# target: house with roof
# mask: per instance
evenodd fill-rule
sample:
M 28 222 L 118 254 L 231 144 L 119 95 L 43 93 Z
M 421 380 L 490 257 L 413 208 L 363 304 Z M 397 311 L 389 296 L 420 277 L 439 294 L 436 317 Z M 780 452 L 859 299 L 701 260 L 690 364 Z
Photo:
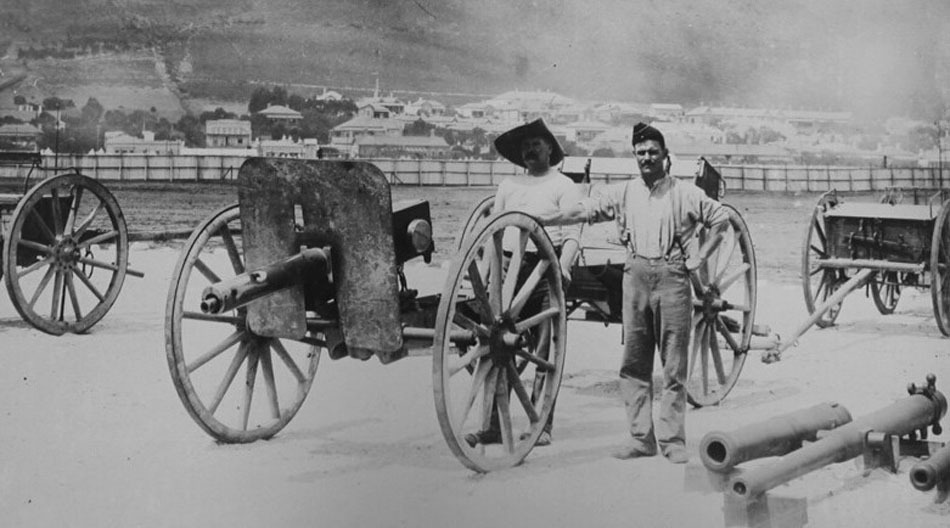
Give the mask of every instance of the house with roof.
M 417 100 L 406 104 L 405 109 L 405 114 L 423 117 L 438 116 L 443 116 L 446 112 L 446 106 L 438 101 L 422 99 L 421 97 Z
M 387 119 L 393 116 L 392 115 L 391 111 L 386 107 L 373 103 L 365 102 L 358 105 L 357 117 L 359 116 L 377 119 Z
M 680 119 L 685 113 L 682 105 L 674 103 L 652 103 L 649 107 L 649 115 L 656 120 L 665 121 L 675 121 Z
M 449 157 L 451 148 L 443 137 L 433 136 L 365 136 L 357 138 L 355 144 L 355 156 L 362 158 L 392 158 L 409 157 L 421 159 L 439 159 Z
M 42 135 L 42 131 L 33 125 L 24 123 L 22 124 L 8 124 L 0 125 L 0 150 L 34 151 L 38 151 L 38 140 Z
M 132 136 L 120 131 L 109 131 L 105 132 L 104 148 L 106 154 L 180 154 L 183 144 L 183 140 L 157 140 L 154 136 L 154 132 L 145 130 L 142 138 Z
M 332 102 L 336 102 L 344 100 L 346 98 L 338 92 L 333 90 L 329 90 L 325 87 L 322 94 L 314 96 L 314 99 L 318 101 Z
M 568 139 L 578 143 L 588 143 L 592 141 L 599 135 L 605 132 L 611 127 L 603 123 L 596 121 L 576 121 L 562 126 L 569 132 Z
M 364 116 L 357 116 L 352 119 L 334 127 L 331 131 L 330 146 L 341 148 L 348 148 L 354 144 L 357 138 L 368 136 L 401 136 L 405 126 L 404 122 L 393 119 L 380 119 Z
M 205 141 L 207 147 L 214 148 L 222 147 L 227 148 L 250 148 L 252 135 L 250 121 L 230 119 L 222 119 L 218 120 L 209 120 L 206 122 Z
M 268 104 L 267 107 L 257 112 L 257 115 L 261 115 L 273 122 L 280 122 L 290 124 L 300 121 L 303 117 L 301 113 L 288 107 L 281 105 Z

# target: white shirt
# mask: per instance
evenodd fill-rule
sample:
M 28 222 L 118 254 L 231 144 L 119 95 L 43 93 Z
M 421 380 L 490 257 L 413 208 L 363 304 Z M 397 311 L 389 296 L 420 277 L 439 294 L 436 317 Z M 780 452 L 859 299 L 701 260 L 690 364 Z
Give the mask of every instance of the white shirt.
M 551 168 L 545 175 L 535 176 L 526 173 L 507 177 L 501 181 L 495 196 L 494 211 L 520 211 L 533 216 L 549 215 L 573 206 L 584 198 L 578 185 L 555 168 Z M 579 242 L 580 225 L 569 225 L 567 226 L 546 226 L 546 231 L 555 247 L 559 247 L 567 240 L 572 239 Z M 513 246 L 509 241 L 509 237 L 515 235 L 506 233 L 505 248 L 510 250 Z

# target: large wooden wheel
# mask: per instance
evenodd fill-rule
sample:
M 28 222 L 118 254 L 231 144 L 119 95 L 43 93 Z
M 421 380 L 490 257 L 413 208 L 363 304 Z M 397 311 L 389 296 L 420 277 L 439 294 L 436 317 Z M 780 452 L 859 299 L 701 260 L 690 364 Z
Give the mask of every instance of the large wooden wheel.
M 894 271 L 877 272 L 870 282 L 870 289 L 872 298 L 877 309 L 883 315 L 888 315 L 894 312 L 900 298 L 901 290 L 901 274 Z
M 566 342 L 566 307 L 557 255 L 542 226 L 529 216 L 518 212 L 502 212 L 492 216 L 466 239 L 463 249 L 450 268 L 437 313 L 433 346 L 433 376 L 436 410 L 442 432 L 450 449 L 465 466 L 480 473 L 518 465 L 532 449 L 552 411 L 562 374 Z M 470 445 L 464 437 L 491 428 L 493 411 L 497 418 L 500 442 Z M 477 340 L 473 346 L 456 345 L 452 336 L 460 331 L 472 332 Z M 510 259 L 504 252 L 511 251 Z
M 493 194 L 480 199 L 469 211 L 466 221 L 456 239 L 456 251 L 462 250 L 465 238 L 483 224 L 493 211 L 495 196 Z
M 75 172 L 52 177 L 34 186 L 19 202 L 13 214 L 8 232 L 3 244 L 3 276 L 11 301 L 21 317 L 39 330 L 57 335 L 67 332 L 81 333 L 86 331 L 104 317 L 116 300 L 125 278 L 128 264 L 128 237 L 125 219 L 115 197 L 99 182 Z
M 829 199 L 823 196 L 812 212 L 804 238 L 802 252 L 802 268 L 801 272 L 805 304 L 809 314 L 814 313 L 817 306 L 832 295 L 847 279 L 844 269 L 822 268 L 820 261 L 830 257 L 824 219 L 824 213 L 829 206 Z M 826 311 L 815 323 L 820 327 L 825 328 L 833 325 L 841 310 L 841 303 L 837 303 Z
M 932 237 L 930 261 L 931 283 L 931 294 L 934 314 L 941 333 L 946 336 L 950 336 L 950 201 L 946 201 L 943 205 L 938 215 L 934 228 Z
M 173 273 L 166 306 L 165 327 L 166 355 L 172 379 L 182 402 L 190 415 L 206 432 L 219 441 L 231 443 L 244 443 L 272 437 L 288 423 L 298 411 L 310 389 L 318 366 L 320 351 L 315 342 L 306 343 L 285 339 L 263 337 L 254 334 L 245 326 L 246 310 L 240 309 L 221 315 L 207 315 L 198 311 L 203 289 L 213 283 L 244 273 L 244 263 L 239 208 L 234 205 L 219 210 L 202 223 L 188 239 Z
M 729 205 L 723 204 L 729 215 L 729 223 L 717 248 L 693 274 L 695 295 L 692 336 L 688 367 L 687 392 L 689 403 L 698 407 L 718 404 L 736 384 L 747 356 L 752 336 L 757 296 L 757 271 L 753 245 L 748 228 L 738 211 Z M 706 239 L 706 233 L 700 232 L 700 243 Z

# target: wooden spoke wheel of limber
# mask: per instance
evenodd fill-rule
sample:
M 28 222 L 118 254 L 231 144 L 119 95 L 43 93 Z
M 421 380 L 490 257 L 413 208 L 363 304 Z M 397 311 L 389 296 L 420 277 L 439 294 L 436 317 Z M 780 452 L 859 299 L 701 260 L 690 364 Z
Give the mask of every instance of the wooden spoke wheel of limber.
M 243 308 L 219 315 L 204 314 L 199 309 L 203 288 L 245 272 L 239 208 L 234 205 L 219 210 L 198 226 L 186 243 L 173 273 L 166 306 L 165 327 L 166 354 L 171 376 L 180 398 L 189 414 L 206 432 L 220 442 L 243 443 L 272 437 L 289 423 L 300 408 L 311 387 L 319 362 L 320 348 L 314 344 L 288 339 L 262 337 L 251 332 L 245 324 L 246 312 Z
M 5 284 L 13 305 L 22 318 L 38 329 L 57 336 L 67 332 L 81 333 L 86 331 L 104 317 L 116 300 L 125 278 L 128 264 L 128 235 L 124 216 L 114 196 L 99 182 L 75 172 L 52 177 L 34 186 L 19 202 L 13 214 L 8 234 L 3 241 L 3 272 Z
M 553 408 L 562 374 L 566 342 L 566 307 L 557 255 L 544 229 L 530 216 L 517 212 L 503 212 L 491 216 L 465 240 L 464 247 L 450 268 L 438 308 L 433 346 L 433 376 L 435 404 L 441 429 L 449 448 L 464 465 L 482 473 L 520 464 L 534 446 Z M 468 443 L 466 437 L 491 428 L 494 413 L 498 442 Z M 452 336 L 469 331 L 475 338 L 474 344 L 461 342 Z
M 946 336 L 950 336 L 950 200 L 942 205 L 933 230 L 930 259 L 931 285 L 931 292 L 934 315 L 941 333 Z
M 901 274 L 893 271 L 886 271 L 876 273 L 869 283 L 872 298 L 877 309 L 883 315 L 888 315 L 894 312 L 900 298 L 901 290 Z
M 805 304 L 809 314 L 814 313 L 817 306 L 832 295 L 848 278 L 844 269 L 825 268 L 821 266 L 821 260 L 830 258 L 824 219 L 824 213 L 827 209 L 826 200 L 823 196 L 812 212 L 804 238 L 802 252 L 802 268 L 801 272 Z M 815 323 L 820 327 L 825 328 L 833 325 L 841 310 L 841 303 L 837 303 L 825 312 Z
M 735 385 L 745 362 L 751 341 L 757 297 L 757 269 L 751 237 L 746 224 L 737 210 L 731 206 L 723 204 L 729 215 L 729 223 L 717 248 L 693 274 L 695 295 L 692 336 L 688 366 L 687 393 L 689 402 L 698 407 L 718 404 Z M 704 242 L 707 235 L 705 231 L 699 234 L 700 243 Z
M 465 223 L 461 231 L 456 238 L 456 250 L 461 251 L 465 238 L 482 225 L 493 212 L 494 200 L 494 195 L 490 195 L 481 199 L 470 209 Z

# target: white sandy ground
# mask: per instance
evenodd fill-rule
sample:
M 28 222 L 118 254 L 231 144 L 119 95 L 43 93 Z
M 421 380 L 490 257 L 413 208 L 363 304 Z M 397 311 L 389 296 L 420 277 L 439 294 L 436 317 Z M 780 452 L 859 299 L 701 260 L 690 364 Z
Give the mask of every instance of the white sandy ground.
M 553 445 L 533 451 L 522 466 L 481 476 L 466 469 L 451 454 L 440 433 L 434 409 L 429 357 L 411 357 L 389 365 L 348 359 L 322 361 L 312 391 L 297 417 L 274 440 L 247 445 L 218 445 L 193 422 L 179 402 L 166 366 L 163 331 L 165 296 L 178 249 L 135 244 L 130 265 L 147 273 L 145 279 L 128 278 L 115 307 L 88 335 L 47 336 L 22 322 L 5 295 L 0 296 L 0 329 L 3 365 L 0 377 L 0 527 L 242 527 L 246 526 L 407 527 L 615 527 L 723 527 L 723 495 L 685 490 L 685 468 L 658 458 L 622 462 L 609 457 L 609 451 L 624 439 L 624 418 L 614 382 L 620 354 L 620 328 L 580 322 L 570 324 L 565 377 L 558 402 Z M 928 371 L 938 375 L 938 387 L 950 392 L 950 340 L 941 338 L 933 320 L 929 292 L 906 291 L 895 316 L 880 316 L 861 292 L 847 299 L 837 328 L 812 331 L 777 364 L 763 365 L 754 352 L 731 395 L 718 407 L 689 411 L 686 422 L 692 463 L 698 463 L 697 446 L 704 433 L 714 429 L 728 429 L 826 401 L 838 401 L 857 418 L 905 396 L 907 382 L 922 382 Z M 878 469 L 865 478 L 855 461 L 832 465 L 776 490 L 786 496 L 808 497 L 808 527 L 950 526 L 950 504 L 933 504 L 933 494 L 914 491 L 906 474 L 915 459 L 904 459 L 897 475 Z M 805 315 L 798 283 L 772 283 L 760 274 L 758 321 L 787 334 Z M 411 284 L 424 290 L 439 290 L 445 268 L 414 263 L 407 269 Z

